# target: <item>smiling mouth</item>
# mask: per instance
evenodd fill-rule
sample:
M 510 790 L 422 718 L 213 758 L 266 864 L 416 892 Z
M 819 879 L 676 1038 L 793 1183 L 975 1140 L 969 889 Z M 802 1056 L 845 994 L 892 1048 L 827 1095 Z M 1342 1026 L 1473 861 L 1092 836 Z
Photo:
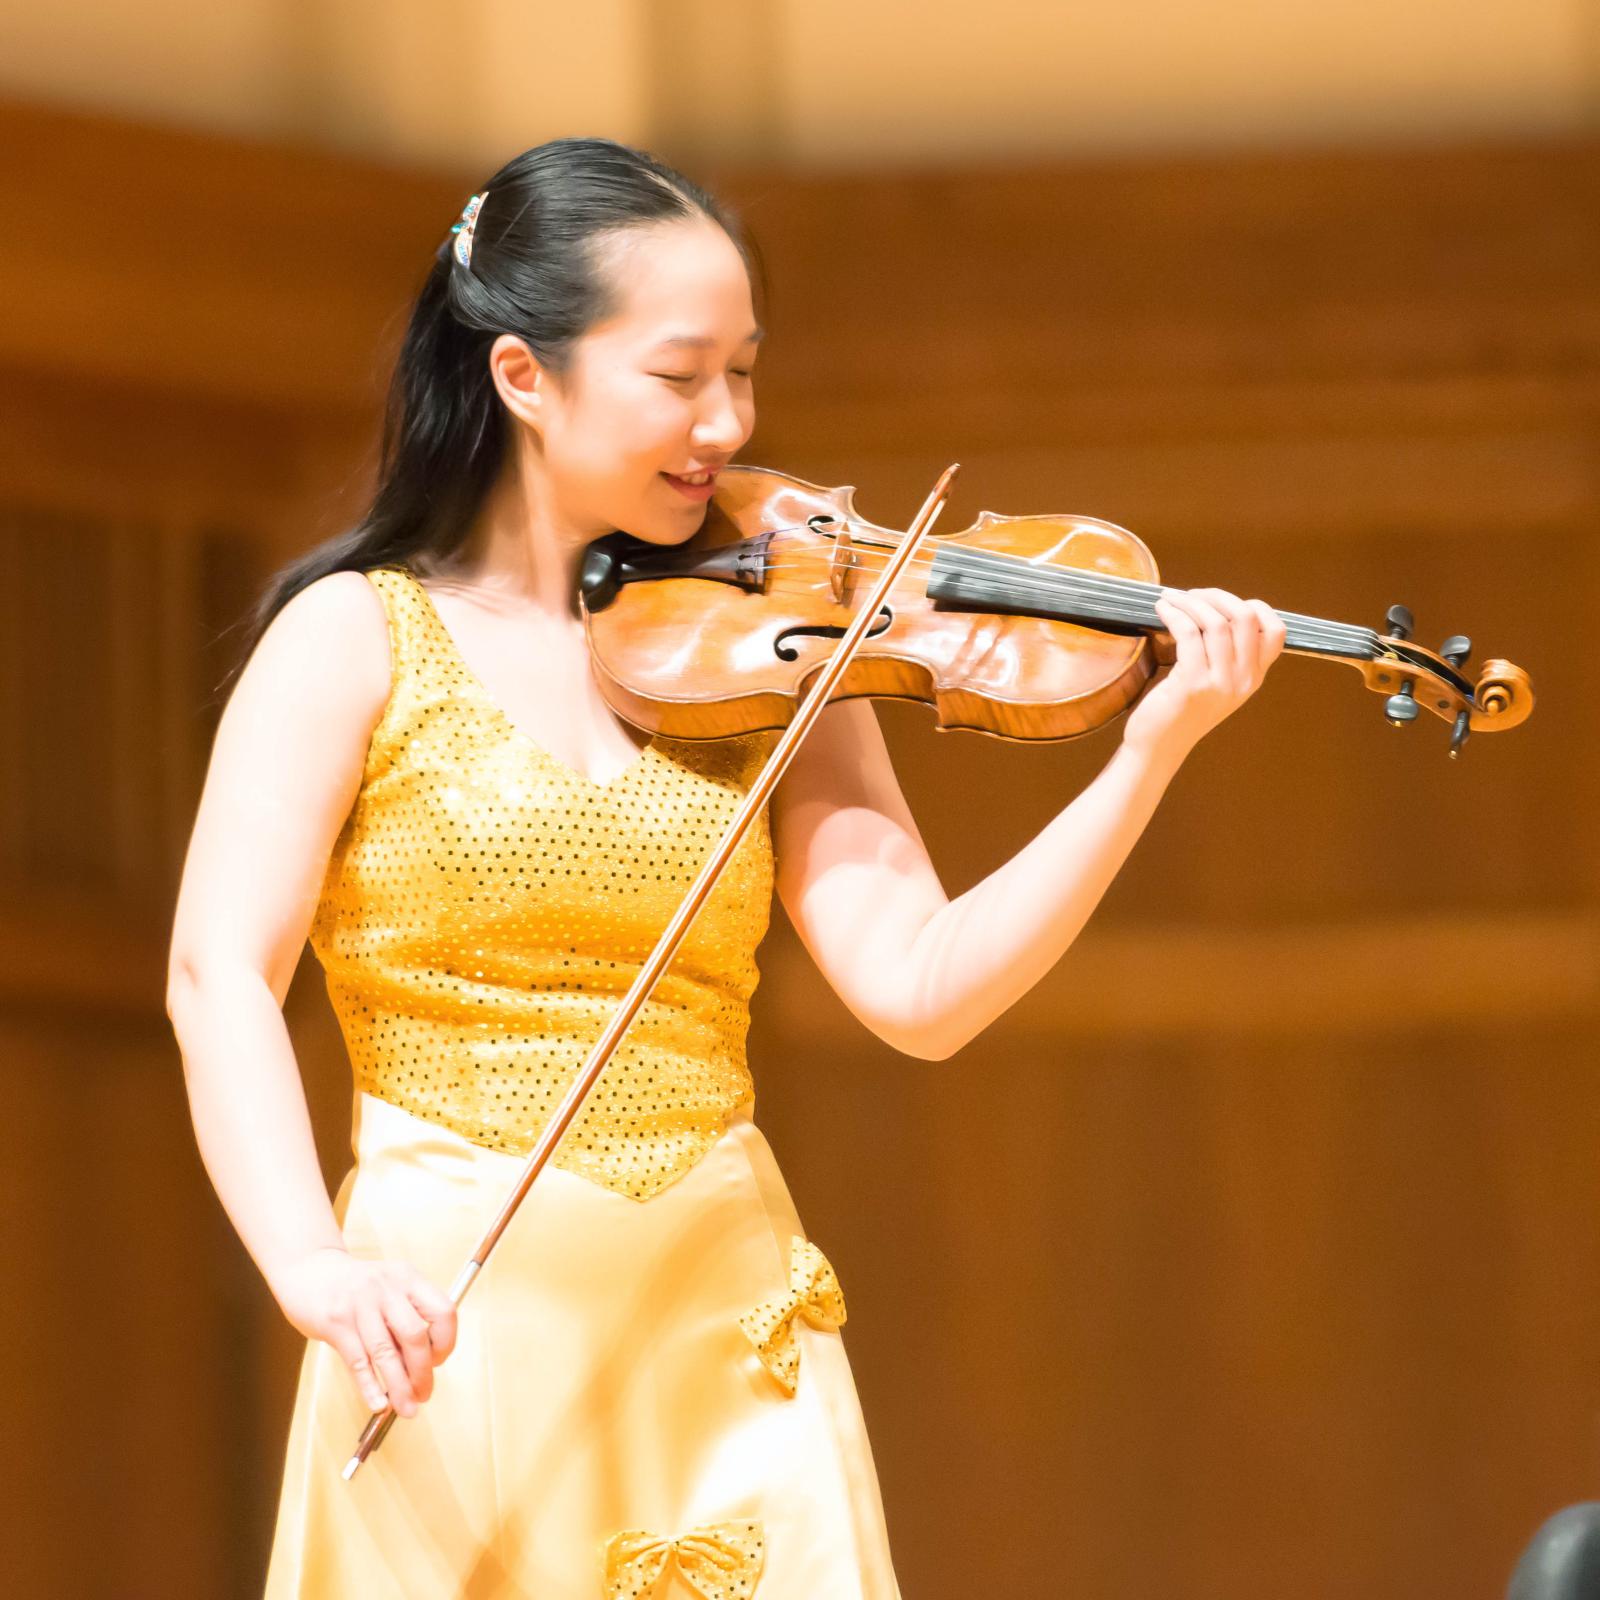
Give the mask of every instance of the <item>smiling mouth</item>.
M 713 471 L 686 475 L 680 475 L 662 472 L 661 476 L 685 499 L 700 503 L 708 502 L 715 491 L 717 474 Z

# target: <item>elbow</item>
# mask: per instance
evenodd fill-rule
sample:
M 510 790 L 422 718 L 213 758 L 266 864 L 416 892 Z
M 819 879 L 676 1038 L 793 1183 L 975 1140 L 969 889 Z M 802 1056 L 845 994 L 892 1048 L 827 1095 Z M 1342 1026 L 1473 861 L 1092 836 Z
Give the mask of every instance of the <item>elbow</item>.
M 966 1037 L 947 1030 L 886 1025 L 880 1025 L 873 1030 L 898 1053 L 926 1061 L 944 1061 L 955 1055 L 968 1041 Z
M 950 1059 L 958 1053 L 968 1041 L 963 1038 L 942 1037 L 934 1040 L 919 1042 L 915 1048 L 909 1049 L 905 1052 L 919 1059 L 930 1061 L 942 1061 Z
M 169 1021 L 176 1024 L 181 1010 L 194 989 L 194 975 L 192 969 L 185 963 L 178 962 L 169 967 L 165 996 L 165 1010 Z
M 919 1044 L 914 1046 L 908 1045 L 899 1046 L 901 1053 L 921 1060 L 933 1062 L 946 1060 L 958 1052 L 959 1046 L 955 1045 L 946 1046 L 938 1044 Z
M 878 1037 L 899 1053 L 921 1060 L 942 1061 L 954 1056 L 974 1036 L 967 1024 L 970 1020 L 955 1008 L 930 1005 L 914 994 L 902 995 L 879 992 L 871 1009 L 855 1008 L 857 1017 Z
M 187 957 L 174 955 L 169 962 L 165 996 L 166 1014 L 174 1026 L 180 1023 L 186 1013 L 193 1009 L 194 1000 L 224 976 L 215 966 Z
M 280 1008 L 288 982 L 286 977 L 281 988 L 275 986 L 271 972 L 234 953 L 192 953 L 187 955 L 173 954 L 169 959 L 165 999 L 167 1016 L 176 1029 L 201 1005 L 231 1007 L 254 1003 L 259 993 L 265 991 Z

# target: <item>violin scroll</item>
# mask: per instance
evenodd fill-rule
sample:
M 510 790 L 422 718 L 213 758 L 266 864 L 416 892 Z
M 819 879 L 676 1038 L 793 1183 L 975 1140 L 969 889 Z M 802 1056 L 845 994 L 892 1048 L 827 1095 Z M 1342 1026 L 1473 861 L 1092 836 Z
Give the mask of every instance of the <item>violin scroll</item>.
M 1385 696 L 1384 714 L 1394 728 L 1409 726 L 1425 708 L 1453 725 L 1449 753 L 1457 758 L 1471 732 L 1500 731 L 1520 724 L 1532 711 L 1534 699 L 1528 673 L 1511 663 L 1496 659 L 1484 662 L 1474 684 L 1463 672 L 1473 644 L 1466 635 L 1451 635 L 1436 654 L 1410 642 L 1415 620 L 1407 607 L 1396 605 L 1386 615 L 1386 631 L 1375 634 L 1370 662 L 1357 661 L 1370 687 Z
M 1483 663 L 1474 696 L 1478 708 L 1473 720 L 1474 728 L 1504 729 L 1519 725 L 1532 711 L 1534 700 L 1530 677 L 1524 670 L 1507 661 L 1495 659 Z

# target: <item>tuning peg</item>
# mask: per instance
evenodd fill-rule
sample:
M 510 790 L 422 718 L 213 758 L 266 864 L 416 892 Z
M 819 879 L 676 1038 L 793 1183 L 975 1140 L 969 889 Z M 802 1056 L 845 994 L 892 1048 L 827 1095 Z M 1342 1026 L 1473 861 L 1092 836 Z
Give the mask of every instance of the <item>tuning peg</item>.
M 1386 717 L 1392 726 L 1402 727 L 1416 720 L 1419 714 L 1420 709 L 1414 697 L 1413 686 L 1410 682 L 1406 682 L 1397 693 L 1386 698 L 1384 709 Z
M 1449 754 L 1452 759 L 1458 757 L 1467 740 L 1470 730 L 1470 711 L 1464 708 L 1457 716 L 1453 728 L 1450 745 Z
M 1397 604 L 1389 608 L 1386 617 L 1388 628 L 1388 636 L 1402 641 L 1410 639 L 1414 631 L 1415 625 L 1413 614 L 1407 607 Z
M 1445 640 L 1440 649 L 1440 655 L 1458 669 L 1462 667 L 1470 656 L 1472 649 L 1472 641 L 1468 636 L 1456 635 Z

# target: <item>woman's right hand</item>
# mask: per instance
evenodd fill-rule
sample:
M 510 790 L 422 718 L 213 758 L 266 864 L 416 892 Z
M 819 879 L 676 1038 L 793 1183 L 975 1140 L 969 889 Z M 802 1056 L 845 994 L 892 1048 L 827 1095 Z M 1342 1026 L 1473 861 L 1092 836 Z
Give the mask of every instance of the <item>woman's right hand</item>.
M 271 1287 L 285 1316 L 304 1336 L 328 1342 L 348 1366 L 369 1409 L 377 1413 L 391 1405 L 400 1416 L 411 1417 L 433 1391 L 433 1368 L 445 1360 L 455 1345 L 457 1333 L 456 1309 L 449 1297 L 404 1261 L 363 1259 L 337 1247 L 313 1250 L 274 1276 Z

